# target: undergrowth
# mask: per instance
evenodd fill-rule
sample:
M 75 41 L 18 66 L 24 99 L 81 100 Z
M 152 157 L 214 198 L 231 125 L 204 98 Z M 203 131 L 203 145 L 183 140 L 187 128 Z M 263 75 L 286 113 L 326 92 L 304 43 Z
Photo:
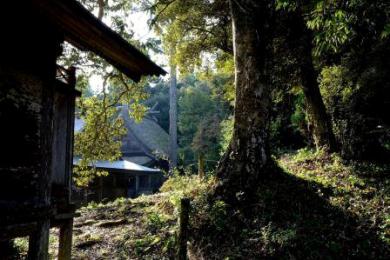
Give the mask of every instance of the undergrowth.
M 279 172 L 265 178 L 258 185 L 257 197 L 253 205 L 247 205 L 251 214 L 243 214 L 243 209 L 233 209 L 219 200 L 193 216 L 198 222 L 193 223 L 192 241 L 195 245 L 195 252 L 206 259 L 250 259 L 267 258 L 298 259 L 327 259 L 350 258 L 385 259 L 389 256 L 390 236 L 389 215 L 390 211 L 389 194 L 390 189 L 389 173 L 390 166 L 363 162 L 345 162 L 336 154 L 328 154 L 323 151 L 315 152 L 309 149 L 303 149 L 296 152 L 284 154 L 275 158 L 280 168 Z
M 348 258 L 385 259 L 389 256 L 390 236 L 390 207 L 389 194 L 390 190 L 389 165 L 382 165 L 365 162 L 345 162 L 336 154 L 328 154 L 322 151 L 316 152 L 309 149 L 304 149 L 280 155 L 275 159 L 280 167 L 280 171 L 258 183 L 258 191 L 253 204 L 247 205 L 245 210 L 231 207 L 221 200 L 210 200 L 210 195 L 216 183 L 216 177 L 201 178 L 195 175 L 174 176 L 169 178 L 161 188 L 160 193 L 131 199 L 122 198 L 108 203 L 91 203 L 78 211 L 82 214 L 75 221 L 73 259 L 171 259 L 175 257 L 177 242 L 179 207 L 181 198 L 186 197 L 191 199 L 189 243 L 189 253 L 193 258 L 216 259 L 333 259 Z M 57 239 L 51 238 L 51 254 L 54 258 L 58 243 Z M 17 240 L 18 247 L 25 251 L 27 246 L 25 240 Z M 51 235 L 58 236 L 58 230 L 53 230 Z
M 279 163 L 288 173 L 308 181 L 314 182 L 320 185 L 318 189 L 318 194 L 326 197 L 330 204 L 352 214 L 367 225 L 372 226 L 378 229 L 378 235 L 385 243 L 390 244 L 390 164 L 377 164 L 369 162 L 344 162 L 339 155 L 335 153 L 329 155 L 321 151 L 317 152 L 307 149 L 301 149 L 294 153 L 281 156 Z

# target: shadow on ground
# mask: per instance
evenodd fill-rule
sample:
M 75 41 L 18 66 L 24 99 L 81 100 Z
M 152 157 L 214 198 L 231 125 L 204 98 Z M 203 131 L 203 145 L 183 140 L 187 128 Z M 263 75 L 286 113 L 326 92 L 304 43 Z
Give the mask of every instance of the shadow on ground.
M 342 209 L 331 205 L 328 197 L 333 191 L 318 184 L 300 179 L 279 169 L 276 173 L 268 176 L 262 180 L 257 189 L 257 196 L 252 204 L 238 210 L 227 207 L 225 211 L 220 211 L 219 222 L 217 217 L 200 225 L 193 225 L 199 228 L 193 228 L 192 237 L 193 251 L 207 259 L 223 259 L 227 257 L 231 259 L 252 259 L 267 258 L 290 259 L 348 259 L 353 258 L 376 259 L 385 259 L 390 256 L 389 245 L 380 239 L 378 230 L 368 219 L 361 219 Z

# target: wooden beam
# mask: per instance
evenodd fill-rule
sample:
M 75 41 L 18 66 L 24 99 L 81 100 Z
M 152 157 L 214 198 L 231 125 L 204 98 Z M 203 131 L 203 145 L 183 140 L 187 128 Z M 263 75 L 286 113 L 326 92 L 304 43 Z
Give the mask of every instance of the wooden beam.
M 143 53 L 131 45 L 117 33 L 115 32 L 97 18 L 76 1 L 72 0 L 34 0 L 34 3 L 38 6 L 40 11 L 45 15 L 63 31 L 66 40 L 80 49 L 89 50 L 94 52 L 105 59 L 129 77 L 135 81 L 139 81 L 142 75 L 162 75 L 166 73 L 165 71 L 154 63 Z
M 71 258 L 72 244 L 73 222 L 73 218 L 71 218 L 64 221 L 60 228 L 59 243 L 58 260 L 70 260 Z
M 0 240 L 4 240 L 11 239 L 17 237 L 27 236 L 36 230 L 37 226 L 37 222 L 33 222 L 29 223 L 17 224 L 12 225 L 8 225 L 4 227 L 0 227 Z
M 30 235 L 29 240 L 28 260 L 47 260 L 49 259 L 48 250 L 49 239 L 50 221 L 49 219 L 42 221 L 38 223 L 37 230 Z

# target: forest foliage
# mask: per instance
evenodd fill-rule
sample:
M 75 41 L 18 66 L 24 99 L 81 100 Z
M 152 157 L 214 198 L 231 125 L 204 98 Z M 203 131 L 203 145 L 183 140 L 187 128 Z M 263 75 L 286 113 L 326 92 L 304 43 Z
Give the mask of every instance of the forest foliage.
M 314 145 L 309 108 L 302 91 L 294 66 L 299 63 L 299 58 L 291 54 L 291 48 L 300 36 L 286 30 L 285 17 L 302 15 L 308 31 L 312 34 L 312 57 L 322 98 L 331 121 L 331 128 L 336 138 L 338 150 L 345 159 L 386 159 L 389 152 L 389 123 L 384 110 L 377 104 L 389 104 L 388 62 L 385 58 L 389 51 L 389 4 L 385 1 L 353 1 L 345 2 L 279 0 L 274 2 L 274 14 L 276 30 L 274 45 L 275 57 L 272 66 L 274 87 L 272 93 L 273 105 L 269 127 L 271 149 L 275 151 Z M 207 170 L 213 170 L 223 150 L 227 148 L 233 125 L 232 116 L 234 104 L 234 70 L 230 12 L 227 1 L 186 1 L 182 0 L 130 1 L 125 0 L 105 1 L 102 7 L 94 1 L 84 0 L 83 4 L 91 10 L 103 14 L 101 18 L 132 43 L 149 53 L 160 53 L 164 51 L 177 66 L 180 72 L 178 89 L 179 141 L 181 165 L 196 171 L 199 155 L 203 154 Z M 118 138 L 124 131 L 119 122 L 111 123 L 116 120 L 112 109 L 117 104 L 131 104 L 134 115 L 140 120 L 147 109 L 158 102 L 159 124 L 168 131 L 168 81 L 157 80 L 151 85 L 144 81 L 138 85 L 133 83 L 98 57 L 90 53 L 82 53 L 68 47 L 63 64 L 78 63 L 82 69 L 79 73 L 79 85 L 84 94 L 79 103 L 79 115 L 86 119 L 88 131 L 76 136 L 76 151 L 83 159 L 78 175 L 82 184 L 81 176 L 94 176 L 87 172 L 94 160 L 102 159 L 113 160 L 120 157 Z M 150 15 L 150 26 L 158 36 L 139 43 L 133 39 L 134 33 L 126 18 L 126 14 L 142 10 Z M 88 86 L 88 78 L 92 75 L 99 75 L 103 82 L 102 91 L 92 96 Z M 91 149 L 98 140 L 106 142 L 98 152 Z M 91 125 L 97 118 L 101 127 Z

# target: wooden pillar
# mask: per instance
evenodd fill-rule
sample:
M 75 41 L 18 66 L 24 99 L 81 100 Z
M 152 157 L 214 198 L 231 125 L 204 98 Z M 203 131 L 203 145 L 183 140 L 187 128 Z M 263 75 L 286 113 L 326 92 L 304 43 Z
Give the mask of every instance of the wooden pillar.
M 182 260 L 186 260 L 187 258 L 187 251 L 188 231 L 189 218 L 190 204 L 190 200 L 187 198 L 182 198 L 181 201 L 181 206 L 179 220 L 179 229 L 178 242 L 178 246 L 177 259 Z
M 199 177 L 204 178 L 205 176 L 204 167 L 205 169 L 205 164 L 204 155 L 203 153 L 199 153 L 198 158 L 198 173 Z
M 72 242 L 73 221 L 73 217 L 65 220 L 64 221 L 60 228 L 59 240 L 58 259 L 59 260 L 71 260 Z
M 49 239 L 50 221 L 49 219 L 41 221 L 38 225 L 37 229 L 34 233 L 30 235 L 29 240 L 28 260 L 48 260 L 48 249 Z

